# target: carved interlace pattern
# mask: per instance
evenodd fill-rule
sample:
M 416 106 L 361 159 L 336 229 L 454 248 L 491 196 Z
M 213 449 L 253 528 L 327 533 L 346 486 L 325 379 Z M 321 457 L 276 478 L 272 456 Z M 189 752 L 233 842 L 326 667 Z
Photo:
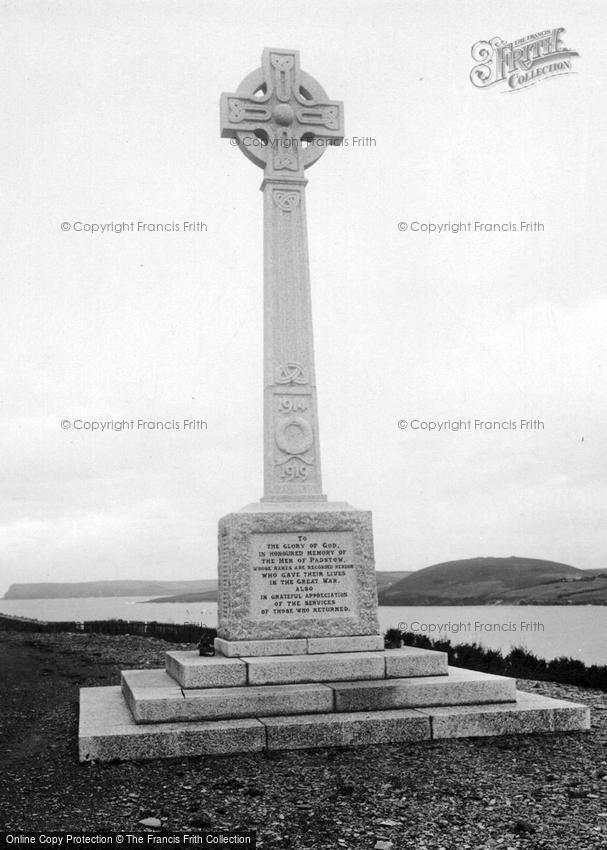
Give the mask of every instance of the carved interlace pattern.
M 297 384 L 301 385 L 309 383 L 302 366 L 298 362 L 290 361 L 278 367 L 276 373 L 276 384 Z
M 300 200 L 299 192 L 295 191 L 275 190 L 272 195 L 274 202 L 279 208 L 285 212 L 290 212 L 299 206 Z

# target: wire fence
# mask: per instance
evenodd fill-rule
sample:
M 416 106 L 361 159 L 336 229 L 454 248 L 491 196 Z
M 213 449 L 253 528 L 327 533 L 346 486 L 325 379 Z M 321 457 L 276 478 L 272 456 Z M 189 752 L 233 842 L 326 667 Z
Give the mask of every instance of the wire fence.
M 216 629 L 192 623 L 180 624 L 125 620 L 119 619 L 87 621 L 43 621 L 4 614 L 0 614 L 0 628 L 14 631 L 56 633 L 60 632 L 91 633 L 114 635 L 137 635 L 160 638 L 170 642 L 179 643 L 198 643 L 203 632 L 207 638 L 214 638 L 216 634 Z

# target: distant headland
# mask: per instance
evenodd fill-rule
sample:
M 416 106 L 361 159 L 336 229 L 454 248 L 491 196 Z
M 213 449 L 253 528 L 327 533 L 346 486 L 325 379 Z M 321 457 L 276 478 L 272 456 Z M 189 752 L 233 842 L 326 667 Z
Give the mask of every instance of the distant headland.
M 528 605 L 607 604 L 607 570 L 583 570 L 566 564 L 545 560 L 512 556 L 508 557 L 479 557 L 440 563 L 412 573 L 405 578 L 379 591 L 379 604 L 384 606 L 477 605 L 499 604 L 510 605 Z
M 583 570 L 566 564 L 545 560 L 513 556 L 509 557 L 479 557 L 436 564 L 414 572 L 402 570 L 376 572 L 379 604 L 383 606 L 478 605 L 557 605 L 586 604 L 607 605 L 607 570 Z M 137 580 L 117 580 L 82 582 L 48 582 L 12 584 L 4 595 L 4 599 L 42 599 L 102 597 L 146 597 L 146 602 L 173 603 L 213 602 L 217 600 L 217 579 L 177 581 Z

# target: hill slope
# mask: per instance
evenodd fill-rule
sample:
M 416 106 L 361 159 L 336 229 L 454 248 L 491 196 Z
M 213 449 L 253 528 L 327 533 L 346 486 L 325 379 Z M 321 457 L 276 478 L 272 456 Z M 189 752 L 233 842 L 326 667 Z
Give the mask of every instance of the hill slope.
M 376 579 L 378 591 L 382 590 L 393 585 L 404 578 L 406 578 L 413 573 L 410 571 L 386 571 L 376 570 Z
M 205 591 L 187 593 L 183 593 L 143 600 L 137 604 L 160 603 L 187 603 L 210 602 L 217 602 L 218 598 L 217 583 L 215 580 L 215 587 Z
M 378 593 L 380 605 L 416 605 L 489 604 L 501 602 L 505 604 L 586 604 L 590 603 L 607 604 L 607 577 L 603 574 L 591 574 L 570 565 L 549 561 L 511 556 L 507 558 L 482 557 L 437 564 L 416 572 Z

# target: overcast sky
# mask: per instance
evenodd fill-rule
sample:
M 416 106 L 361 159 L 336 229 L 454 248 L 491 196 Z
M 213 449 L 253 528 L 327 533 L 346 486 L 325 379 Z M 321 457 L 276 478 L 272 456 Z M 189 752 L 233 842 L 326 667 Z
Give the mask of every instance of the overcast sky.
M 606 567 L 606 243 L 605 5 L 595 2 L 254 2 L 6 2 L 2 4 L 3 194 L 0 593 L 12 582 L 144 578 L 206 578 L 215 575 L 217 519 L 262 496 L 262 172 L 219 134 L 219 98 L 259 65 L 264 46 L 300 49 L 302 67 L 345 104 L 347 146 L 329 150 L 307 173 L 308 220 L 324 489 L 330 498 L 373 511 L 377 569 L 418 569 L 443 560 L 483 555 L 544 557 L 586 568 Z M 503 84 L 479 90 L 470 81 L 472 44 L 497 36 L 509 41 L 562 26 L 566 46 L 578 52 L 573 72 L 513 93 Z M 89 431 L 61 428 L 63 420 L 207 420 L 207 431 Z M 512 222 L 541 221 L 544 232 L 424 233 L 398 230 L 399 222 Z M 544 430 L 421 432 L 413 420 L 515 420 L 541 419 Z M 75 233 L 73 223 L 174 222 L 203 221 L 207 232 Z M 376 145 L 355 147 L 352 137 L 372 137 Z

